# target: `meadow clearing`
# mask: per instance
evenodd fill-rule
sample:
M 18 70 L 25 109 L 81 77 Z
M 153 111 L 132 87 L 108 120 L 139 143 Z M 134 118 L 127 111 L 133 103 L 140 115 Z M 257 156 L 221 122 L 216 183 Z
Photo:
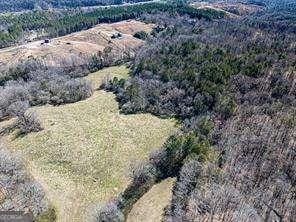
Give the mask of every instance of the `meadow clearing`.
M 4 138 L 5 143 L 13 150 L 22 154 L 32 175 L 43 185 L 52 203 L 56 209 L 59 221 L 86 221 L 89 210 L 93 203 L 106 201 L 123 191 L 129 181 L 127 176 L 130 166 L 136 162 L 145 159 L 153 149 L 159 148 L 176 129 L 176 123 L 172 120 L 158 118 L 149 114 L 123 115 L 119 111 L 115 96 L 111 93 L 99 90 L 94 93 L 89 99 L 75 103 L 58 106 L 49 105 L 31 108 L 37 113 L 44 130 L 21 137 L 16 137 L 15 132 Z M 129 69 L 124 66 L 118 66 L 101 70 L 86 77 L 90 80 L 95 88 L 108 76 L 115 76 L 124 78 L 128 76 Z M 163 197 L 167 198 L 168 194 Z

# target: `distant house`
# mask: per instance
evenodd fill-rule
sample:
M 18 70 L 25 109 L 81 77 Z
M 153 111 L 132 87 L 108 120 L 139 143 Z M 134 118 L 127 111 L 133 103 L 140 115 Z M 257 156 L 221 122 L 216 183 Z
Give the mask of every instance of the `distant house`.
M 49 39 L 45 39 L 44 42 L 46 44 L 50 43 L 50 40 Z

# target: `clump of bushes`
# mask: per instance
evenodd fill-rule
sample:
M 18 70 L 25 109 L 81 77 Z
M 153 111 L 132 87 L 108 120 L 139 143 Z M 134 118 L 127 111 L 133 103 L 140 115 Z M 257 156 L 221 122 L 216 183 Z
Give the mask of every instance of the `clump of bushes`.
M 88 81 L 81 79 L 77 78 L 73 78 L 68 75 L 62 70 L 48 70 L 42 71 L 38 70 L 29 74 L 29 78 L 27 81 L 28 91 L 31 97 L 30 100 L 31 105 L 37 105 L 46 104 L 59 105 L 67 103 L 71 103 L 79 101 L 87 98 L 91 96 L 93 92 L 91 85 Z
M 6 111 L 7 115 L 9 115 L 13 117 L 18 117 L 24 115 L 25 111 L 29 108 L 29 101 L 27 100 L 23 101 L 18 101 L 14 102 L 10 105 L 8 107 Z
M 215 110 L 216 112 L 221 114 L 223 118 L 227 119 L 228 118 L 232 116 L 235 112 L 236 106 L 237 106 L 235 100 L 232 98 L 228 96 L 219 96 L 216 104 L 215 105 Z
M 34 181 L 27 171 L 25 166 L 19 156 L 15 156 L 4 147 L 2 145 L 0 148 L 0 194 L 1 192 L 0 206 L 1 210 L 6 211 L 28 211 L 32 212 L 35 218 L 39 217 L 44 213 L 51 209 L 49 202 L 42 187 L 38 182 Z
M 39 64 L 26 62 L 26 63 L 17 67 L 13 72 L 23 73 L 22 75 L 18 75 L 17 79 L 6 81 L 4 85 L 0 87 L 0 120 L 9 117 L 17 117 L 21 116 L 24 120 L 24 112 L 31 106 L 48 104 L 55 105 L 59 105 L 67 103 L 71 103 L 86 99 L 92 95 L 93 91 L 91 84 L 87 81 L 79 78 L 72 77 L 73 72 L 67 72 L 66 70 L 50 68 L 50 69 L 42 66 L 38 66 Z
M 133 35 L 134 37 L 142 40 L 146 40 L 148 37 L 148 33 L 144 31 L 140 31 L 138 32 L 137 32 Z
M 120 33 L 115 33 L 117 34 L 113 34 L 111 37 L 111 39 L 115 39 L 123 37 L 122 36 L 122 34 Z
M 130 173 L 131 171 L 131 175 L 130 176 L 133 181 L 138 184 L 142 184 L 150 182 L 154 183 L 156 176 L 157 172 L 156 171 L 155 165 L 154 167 L 153 164 L 149 164 L 143 163 L 141 162 L 131 168 Z
M 29 94 L 27 88 L 20 84 L 15 84 L 9 81 L 5 87 L 0 87 L 0 119 L 2 119 L 6 117 L 14 117 L 23 113 L 24 113 L 29 106 Z
M 87 66 L 87 70 L 89 70 L 89 72 L 95 72 L 105 67 L 108 67 L 118 65 L 127 62 L 129 62 L 131 58 L 133 58 L 135 54 L 134 50 L 130 49 L 126 49 L 123 53 L 118 53 L 117 50 L 113 50 L 111 46 L 107 46 L 103 51 L 93 55 L 90 60 L 88 65 Z M 108 42 L 111 43 L 111 42 L 112 41 Z
M 31 59 L 19 64 L 14 67 L 8 67 L 8 70 L 2 70 L 0 74 L 0 86 L 2 86 L 7 82 L 12 80 L 23 79 L 27 79 L 28 77 L 28 75 L 31 71 L 45 68 L 41 61 L 35 60 L 36 59 Z
M 94 212 L 91 219 L 92 222 L 123 222 L 125 221 L 125 217 L 124 216 L 120 210 L 117 203 L 114 201 L 112 201 L 110 202 L 104 206 L 98 206 L 92 211 Z
M 93 92 L 93 88 L 89 82 L 80 78 L 82 76 L 77 74 L 75 69 L 58 69 L 45 67 L 37 61 L 28 61 L 10 69 L 6 74 L 5 82 L 3 79 L 2 86 L 0 86 L 0 121 L 9 118 L 17 117 L 17 119 L 13 128 L 19 129 L 18 134 L 27 134 L 31 132 L 37 132 L 43 129 L 35 113 L 30 112 L 26 112 L 31 106 L 44 105 L 44 104 L 59 105 L 68 103 L 72 103 L 83 100 L 91 96 Z M 6 132 L 5 129 L 2 133 Z
M 42 130 L 42 127 L 40 122 L 37 117 L 35 113 L 31 112 L 27 112 L 19 116 L 18 117 L 16 125 L 19 130 L 19 134 L 28 134 L 32 132 L 38 132 Z

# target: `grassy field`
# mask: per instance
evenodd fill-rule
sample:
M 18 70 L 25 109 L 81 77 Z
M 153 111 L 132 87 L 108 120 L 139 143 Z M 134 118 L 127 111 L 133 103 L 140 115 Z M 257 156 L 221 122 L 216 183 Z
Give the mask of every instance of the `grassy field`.
M 112 49 L 113 55 L 121 55 L 125 52 L 134 52 L 135 49 L 144 43 L 143 41 L 133 36 L 136 32 L 140 31 L 151 32 L 153 27 L 153 25 L 134 20 L 128 20 L 114 23 L 103 23 L 89 29 L 73 33 L 62 37 L 50 39 L 50 43 L 43 44 L 44 41 L 34 41 L 22 45 L 0 49 L 0 66 L 14 65 L 29 58 L 36 58 L 41 60 L 49 66 L 60 67 L 87 64 L 91 56 L 99 52 L 103 52 L 107 47 Z M 121 33 L 121 38 L 112 38 L 113 34 Z
M 32 133 L 24 137 L 17 137 L 10 135 L 4 139 L 11 149 L 22 152 L 34 177 L 42 183 L 50 199 L 57 209 L 59 221 L 84 221 L 88 206 L 93 203 L 106 201 L 122 191 L 128 183 L 127 174 L 130 164 L 138 160 L 146 158 L 152 150 L 159 147 L 176 128 L 175 121 L 160 119 L 149 114 L 125 115 L 119 113 L 118 105 L 113 94 L 102 91 L 96 91 L 92 97 L 84 101 L 57 107 L 45 106 L 34 108 L 45 130 L 37 133 Z M 108 68 L 92 74 L 87 77 L 97 87 L 102 80 L 108 75 L 122 77 L 127 77 L 128 69 L 124 66 Z
M 163 218 L 164 208 L 168 206 L 171 200 L 172 196 L 172 190 L 173 184 L 176 180 L 172 178 L 161 182 L 161 183 L 154 185 L 151 190 L 144 195 L 134 206 L 127 219 L 127 222 L 161 222 Z

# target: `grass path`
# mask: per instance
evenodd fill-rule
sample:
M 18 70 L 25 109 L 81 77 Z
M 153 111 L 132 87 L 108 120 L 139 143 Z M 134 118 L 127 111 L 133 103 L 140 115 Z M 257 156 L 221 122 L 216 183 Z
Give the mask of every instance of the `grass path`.
M 12 134 L 5 138 L 10 148 L 21 152 L 28 162 L 28 166 L 34 176 L 44 185 L 49 197 L 58 210 L 58 221 L 85 221 L 86 207 L 93 203 L 105 201 L 123 191 L 128 182 L 126 175 L 130 164 L 137 160 L 146 158 L 152 150 L 159 147 L 175 129 L 175 123 L 170 120 L 164 120 L 148 114 L 130 115 L 119 114 L 118 105 L 113 94 L 102 91 L 96 91 L 92 97 L 84 101 L 57 107 L 45 106 L 34 108 L 42 122 L 44 130 L 37 133 L 33 133 L 21 138 L 16 138 Z M 97 87 L 104 77 L 109 74 L 113 76 L 126 77 L 129 71 L 125 66 L 109 68 L 87 76 Z
M 127 219 L 127 222 L 161 222 L 163 218 L 164 208 L 168 206 L 171 200 L 172 196 L 172 189 L 175 179 L 171 178 L 153 186 L 151 190 L 146 193 L 134 206 Z

